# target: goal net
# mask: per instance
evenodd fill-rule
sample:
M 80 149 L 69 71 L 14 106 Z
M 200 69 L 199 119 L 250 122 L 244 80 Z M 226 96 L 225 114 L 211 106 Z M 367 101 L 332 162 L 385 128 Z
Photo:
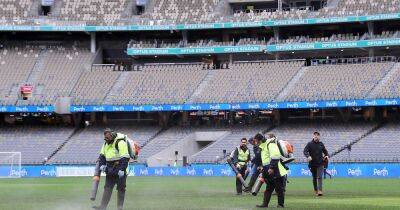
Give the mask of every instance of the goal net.
M 21 176 L 21 152 L 0 152 L 0 178 L 20 178 Z

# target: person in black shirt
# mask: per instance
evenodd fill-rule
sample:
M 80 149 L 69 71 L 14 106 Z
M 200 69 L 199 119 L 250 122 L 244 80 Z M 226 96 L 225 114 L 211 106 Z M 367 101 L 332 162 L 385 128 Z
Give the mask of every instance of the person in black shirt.
M 320 133 L 318 132 L 314 132 L 312 141 L 309 142 L 304 149 L 304 154 L 307 158 L 309 163 L 309 167 L 312 174 L 313 180 L 314 191 L 316 195 L 321 196 L 323 195 L 322 188 L 322 178 L 324 171 L 324 160 L 326 160 L 327 161 L 329 157 L 328 152 L 324 145 L 320 140 Z
M 261 137 L 263 138 L 261 134 L 257 134 L 256 137 L 252 138 L 250 138 L 249 143 L 253 145 L 253 152 L 254 156 L 252 160 L 251 161 L 252 165 L 251 172 L 251 178 L 247 189 L 246 187 L 245 192 L 250 192 L 255 183 L 256 182 L 262 168 L 261 151 L 261 150 L 259 147 Z

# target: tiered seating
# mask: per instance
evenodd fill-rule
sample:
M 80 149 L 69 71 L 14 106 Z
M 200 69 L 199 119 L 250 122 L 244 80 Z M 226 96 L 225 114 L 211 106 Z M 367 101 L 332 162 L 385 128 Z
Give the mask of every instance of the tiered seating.
M 17 93 L 19 89 L 21 84 L 25 83 L 28 78 L 31 71 L 38 57 L 39 49 L 35 47 L 25 46 L 15 46 L 11 47 L 6 47 L 0 50 L 0 105 L 15 105 L 18 97 Z
M 47 158 L 72 134 L 74 130 L 73 128 L 61 126 L 62 127 L 46 126 L 17 126 L 13 127 L 4 127 L 0 129 L 0 152 L 21 152 L 21 160 L 22 164 L 41 164 Z
M 340 0 L 337 6 L 338 7 L 330 8 L 327 7 L 320 10 L 314 14 L 317 17 L 331 17 L 350 16 L 369 15 L 376 14 L 395 13 L 400 10 L 400 0 Z
M 223 69 L 215 71 L 214 74 L 201 94 L 194 99 L 195 102 L 200 103 L 244 102 L 258 102 L 273 101 L 277 95 L 286 85 L 290 80 L 299 70 L 304 65 L 304 61 L 297 61 L 289 62 L 265 62 L 243 63 L 236 63 L 228 67 L 231 69 Z
M 119 25 L 118 21 L 122 19 L 122 15 L 128 4 L 129 0 L 106 0 L 108 1 L 100 0 L 62 0 L 62 6 L 60 14 L 60 19 L 66 21 L 84 21 L 88 24 L 93 25 Z
M 385 125 L 381 128 L 364 138 L 355 144 L 351 147 L 351 151 L 345 150 L 337 155 L 336 159 L 334 160 L 343 161 L 372 162 L 382 162 L 393 161 L 398 162 L 400 159 L 400 153 L 399 155 L 400 147 L 400 125 L 398 122 L 394 122 Z
M 164 64 L 166 65 L 147 65 L 143 66 L 142 71 L 133 72 L 129 72 L 125 81 L 128 81 L 119 95 L 109 95 L 107 99 L 115 104 L 134 104 L 138 105 L 153 104 L 182 104 L 188 99 L 207 73 L 207 71 L 202 70 L 203 66 L 202 64 L 184 64 L 170 65 Z
M 269 125 L 263 126 L 236 126 L 228 129 L 231 133 L 223 138 L 211 144 L 190 158 L 190 162 L 196 163 L 200 163 L 205 162 L 211 163 L 215 162 L 224 158 L 223 150 L 226 150 L 226 155 L 230 155 L 231 151 L 232 151 L 239 145 L 242 138 L 249 138 L 262 131 L 268 129 Z M 248 147 L 250 150 L 251 155 L 253 155 L 253 148 L 249 143 Z
M 104 143 L 104 137 L 103 135 L 104 127 L 92 126 L 94 127 L 89 127 L 79 132 L 71 138 L 65 146 L 59 151 L 56 154 L 50 161 L 50 163 L 73 164 L 77 164 L 94 163 L 97 159 L 99 157 L 99 153 L 103 143 Z M 109 126 L 116 131 L 128 135 L 128 137 L 137 142 L 141 145 L 149 139 L 153 137 L 160 129 L 160 127 L 154 126 L 147 126 L 147 127 L 128 125 L 117 125 L 113 126 Z
M 85 66 L 89 66 L 93 56 L 88 49 L 80 48 L 74 47 L 76 46 L 68 47 L 58 46 L 47 49 L 42 58 L 43 66 L 38 70 L 39 74 L 36 80 L 34 81 L 36 90 L 33 98 L 27 101 L 19 101 L 20 104 L 51 105 L 52 105 L 58 97 L 69 96 L 76 82 L 80 76 Z
M 182 128 L 174 127 L 167 130 L 156 137 L 147 144 L 146 145 L 141 151 L 141 155 L 139 157 L 138 161 L 141 162 L 145 162 L 146 159 L 151 156 L 156 154 L 171 145 L 178 141 L 183 139 L 192 133 L 194 131 L 190 128 Z
M 320 132 L 321 136 L 321 140 L 325 145 L 329 153 L 333 153 L 349 143 L 356 140 L 373 128 L 376 125 L 372 123 L 332 123 L 320 122 L 312 123 L 295 122 L 291 123 L 285 124 L 276 128 L 271 131 L 273 133 L 280 139 L 289 141 L 294 147 L 294 154 L 298 162 L 306 162 L 303 152 L 304 148 L 308 142 L 312 140 L 312 135 L 314 131 Z
M 154 10 L 150 12 L 145 16 L 152 20 L 157 21 L 157 24 L 168 23 L 190 23 L 205 22 L 209 22 L 216 18 L 213 12 L 215 8 L 221 0 L 195 0 L 197 1 L 189 0 L 154 0 Z
M 389 62 L 384 63 L 372 63 L 360 64 L 338 65 L 320 65 L 307 67 L 307 69 L 304 74 L 300 77 L 298 81 L 285 97 L 284 101 L 307 101 L 330 100 L 361 99 L 365 98 L 372 89 L 376 86 L 392 67 L 395 63 Z
M 74 99 L 74 104 L 81 105 L 97 105 L 101 104 L 109 91 L 115 83 L 117 79 L 121 73 L 114 70 L 112 66 L 93 66 L 91 71 L 84 72 L 80 77 L 78 81 L 71 94 Z
M 251 12 L 245 13 L 247 12 L 238 12 L 233 15 L 232 21 L 244 22 L 249 21 L 260 21 L 265 20 L 296 19 L 302 19 L 307 18 L 310 13 L 310 11 L 308 7 L 304 7 L 306 8 L 295 8 L 288 10 L 279 11 L 275 10 L 249 11 Z
M 393 70 L 394 71 L 392 75 L 386 80 L 382 80 L 383 84 L 382 86 L 379 86 L 377 90 L 373 93 L 372 97 L 375 98 L 384 98 L 388 99 L 393 98 L 399 98 L 400 96 L 400 64 L 396 63 Z
M 25 24 L 28 22 L 29 14 L 33 1 L 31 0 L 0 0 L 0 24 L 5 25 L 16 25 Z

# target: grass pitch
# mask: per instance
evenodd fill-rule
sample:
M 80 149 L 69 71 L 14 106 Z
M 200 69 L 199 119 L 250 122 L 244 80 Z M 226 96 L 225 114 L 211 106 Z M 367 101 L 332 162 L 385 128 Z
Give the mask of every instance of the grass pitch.
M 212 209 L 256 209 L 254 205 L 262 203 L 262 192 L 256 197 L 250 195 L 236 196 L 234 192 L 234 178 L 224 177 L 201 178 L 187 177 L 128 177 L 125 209 L 158 209 L 166 210 L 199 209 L 207 210 Z M 324 184 L 325 196 L 317 199 L 313 194 L 311 179 L 299 178 L 292 178 L 288 184 L 285 204 L 288 209 L 400 209 L 400 179 L 351 179 L 337 178 L 330 180 L 326 179 Z M 6 179 L 0 180 L 0 210 L 89 210 L 94 204 L 98 204 L 102 194 L 103 178 L 96 203 L 89 200 L 91 185 L 91 178 L 62 178 L 24 179 Z M 116 209 L 116 192 L 115 190 L 108 209 Z M 276 198 L 274 194 L 270 207 L 276 208 Z

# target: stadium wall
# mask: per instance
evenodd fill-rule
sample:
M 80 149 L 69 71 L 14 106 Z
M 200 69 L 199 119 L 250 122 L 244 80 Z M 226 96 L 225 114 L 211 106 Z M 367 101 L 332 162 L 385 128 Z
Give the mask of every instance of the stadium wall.
M 201 177 L 212 176 L 216 177 L 225 176 L 234 176 L 233 172 L 228 165 L 222 164 L 197 164 L 187 167 L 147 167 L 144 165 L 131 165 L 129 176 L 186 176 Z M 328 170 L 334 177 L 373 178 L 400 178 L 400 163 L 332 163 Z M 66 177 L 89 176 L 93 176 L 94 166 L 90 165 L 75 165 L 71 166 L 67 165 L 57 165 L 37 166 L 27 165 L 22 167 L 20 171 L 16 170 L 6 170 L 6 166 L 0 166 L 0 176 L 5 177 L 9 175 L 6 173 L 13 173 L 10 175 L 21 175 L 21 177 L 29 178 L 50 177 Z M 289 176 L 294 177 L 310 177 L 311 174 L 308 168 L 307 164 L 291 164 L 290 169 Z

